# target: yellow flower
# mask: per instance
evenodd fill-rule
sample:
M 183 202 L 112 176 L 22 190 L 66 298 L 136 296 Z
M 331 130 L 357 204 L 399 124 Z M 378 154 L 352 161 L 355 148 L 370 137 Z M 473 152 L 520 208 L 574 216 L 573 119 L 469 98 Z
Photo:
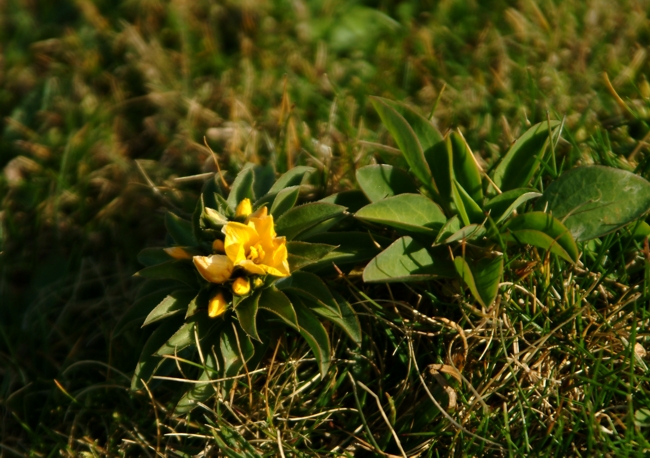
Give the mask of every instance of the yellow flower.
M 250 282 L 247 278 L 239 277 L 233 282 L 232 287 L 234 294 L 241 296 L 245 295 L 249 293 L 251 288 Z
M 250 201 L 248 198 L 244 198 L 238 205 L 236 209 L 236 217 L 240 217 L 242 216 L 246 217 L 250 215 L 252 212 L 252 206 Z
M 208 313 L 209 317 L 213 318 L 217 317 L 221 315 L 226 312 L 227 306 L 227 302 L 222 292 L 220 291 L 212 297 L 209 302 L 208 307 Z
M 209 282 L 216 283 L 223 283 L 229 279 L 232 273 L 234 267 L 232 262 L 226 255 L 218 255 L 202 256 L 194 256 L 193 259 L 194 264 L 203 278 Z
M 186 250 L 181 247 L 172 247 L 168 248 L 164 248 L 164 251 L 171 257 L 178 260 L 183 259 L 191 259 L 192 257 Z
M 224 241 L 226 255 L 235 267 L 241 267 L 251 274 L 263 275 L 268 274 L 281 277 L 289 276 L 288 254 L 285 237 L 277 237 L 274 227 L 273 216 L 267 214 L 267 209 L 264 207 L 248 217 L 247 224 L 230 222 L 221 229 L 226 236 Z

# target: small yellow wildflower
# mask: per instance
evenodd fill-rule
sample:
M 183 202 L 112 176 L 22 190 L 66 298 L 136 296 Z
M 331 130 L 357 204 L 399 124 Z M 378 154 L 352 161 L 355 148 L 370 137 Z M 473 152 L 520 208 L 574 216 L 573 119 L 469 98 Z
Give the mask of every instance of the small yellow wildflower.
M 233 282 L 232 287 L 234 294 L 241 296 L 245 295 L 249 293 L 251 288 L 250 282 L 247 278 L 243 277 L 239 277 Z
M 208 306 L 208 313 L 209 317 L 213 318 L 217 317 L 221 315 L 226 312 L 227 306 L 227 302 L 222 292 L 218 291 L 210 300 Z
M 289 276 L 288 254 L 285 237 L 277 237 L 274 227 L 273 215 L 267 215 L 267 208 L 263 207 L 248 218 L 247 224 L 235 222 L 230 222 L 222 228 L 222 232 L 226 235 L 224 244 L 226 255 L 235 267 L 241 267 L 251 274 L 263 275 L 268 274 L 281 277 Z
M 223 283 L 229 279 L 232 273 L 234 267 L 232 261 L 227 256 L 215 254 L 217 255 L 203 256 L 194 256 L 193 259 L 194 264 L 203 278 L 209 282 L 216 283 Z
M 183 259 L 192 259 L 192 257 L 186 250 L 181 247 L 172 247 L 168 248 L 164 248 L 164 251 L 171 257 L 178 260 Z
M 238 205 L 236 209 L 236 217 L 245 217 L 249 216 L 252 212 L 252 207 L 250 199 L 246 198 L 244 198 Z

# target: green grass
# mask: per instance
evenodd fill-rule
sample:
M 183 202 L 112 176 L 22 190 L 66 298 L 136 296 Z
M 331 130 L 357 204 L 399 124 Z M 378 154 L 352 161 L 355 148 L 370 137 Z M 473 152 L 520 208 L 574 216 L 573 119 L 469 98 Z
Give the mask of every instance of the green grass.
M 649 379 L 644 347 L 648 346 L 649 257 L 645 240 L 632 237 L 627 229 L 581 245 L 582 267 L 575 269 L 533 250 L 506 263 L 506 283 L 493 307 L 480 311 L 456 286 L 440 282 L 411 286 L 365 286 L 358 276 L 330 280 L 354 304 L 364 328 L 364 343 L 357 349 L 333 330 L 333 367 L 323 381 L 305 343 L 287 338 L 258 365 L 237 379 L 233 389 L 180 419 L 170 415 L 186 383 L 157 379 L 146 391 L 129 393 L 129 379 L 148 331 L 134 327 L 113 339 L 113 328 L 137 295 L 137 251 L 164 243 L 163 209 L 191 212 L 204 173 L 215 170 L 204 136 L 230 178 L 247 162 L 272 163 L 279 173 L 297 164 L 317 167 L 308 199 L 355 187 L 354 169 L 373 162 L 401 163 L 390 138 L 368 100 L 371 94 L 406 101 L 432 117 L 441 132 L 458 126 L 473 149 L 489 167 L 530 124 L 552 118 L 567 119 L 557 153 L 559 170 L 593 162 L 628 169 L 650 178 L 647 144 L 650 87 L 647 83 L 650 5 L 647 1 L 603 2 L 477 2 L 468 0 L 389 2 L 162 2 L 157 0 L 52 2 L 43 5 L 17 0 L 0 4 L 0 167 L 0 221 L 0 453 L 4 456 L 117 456 L 221 454 L 225 456 L 312 456 L 325 455 L 378 456 L 377 448 L 395 456 L 502 455 L 586 456 L 641 455 L 650 448 L 644 414 L 650 408 Z M 170 377 L 193 379 L 198 369 L 180 360 L 168 368 Z M 618 103 L 602 74 L 606 72 L 622 102 Z

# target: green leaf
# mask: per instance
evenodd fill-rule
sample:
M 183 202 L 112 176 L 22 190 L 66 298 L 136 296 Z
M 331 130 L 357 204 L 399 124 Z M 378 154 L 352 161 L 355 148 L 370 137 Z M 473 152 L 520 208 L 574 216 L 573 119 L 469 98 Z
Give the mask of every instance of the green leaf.
M 472 224 L 463 227 L 456 232 L 444 239 L 443 243 L 448 244 L 454 242 L 463 240 L 468 241 L 477 239 L 486 233 L 485 225 L 480 224 Z
M 524 187 L 528 184 L 537 170 L 543 157 L 549 135 L 549 123 L 545 121 L 533 126 L 518 139 L 516 140 L 497 167 L 494 173 L 493 180 L 500 190 L 504 192 L 512 189 Z M 551 130 L 556 127 L 561 123 L 558 121 L 550 121 Z
M 287 243 L 288 257 L 289 264 L 291 272 L 315 263 L 331 252 L 336 249 L 336 246 L 325 244 L 293 241 Z
M 312 273 L 298 271 L 293 272 L 291 276 L 280 279 L 275 284 L 278 289 L 283 292 L 290 291 L 307 298 L 318 304 L 320 308 L 328 309 L 330 311 L 316 312 L 324 316 L 332 314 L 341 317 L 341 311 L 338 305 L 326 284 L 316 275 Z
M 296 186 L 300 186 L 303 182 L 306 176 L 316 170 L 315 168 L 306 166 L 296 166 L 281 176 L 270 189 L 268 193 L 277 193 L 283 189 L 287 187 Z
M 131 307 L 120 318 L 113 331 L 111 338 L 113 339 L 117 337 L 128 327 L 136 323 L 140 326 L 152 309 L 171 292 L 178 288 L 178 285 L 172 285 L 165 287 L 156 286 L 158 289 L 138 297 Z
M 167 212 L 165 216 L 165 225 L 174 242 L 179 246 L 195 246 L 199 244 L 195 237 L 191 221 L 185 220 L 170 212 Z
M 217 372 L 217 364 L 215 359 L 211 352 L 204 352 L 205 365 L 209 370 L 204 370 L 198 380 L 205 383 L 194 384 L 192 388 L 186 392 L 177 404 L 174 411 L 176 415 L 182 415 L 188 413 L 196 407 L 199 402 L 203 403 L 212 397 L 215 393 L 214 387 L 210 381 L 214 379 Z
M 312 312 L 306 307 L 299 303 L 293 304 L 298 319 L 300 335 L 305 339 L 312 350 L 318 362 L 321 375 L 323 378 L 328 371 L 331 360 L 331 349 L 328 335 L 324 327 Z
M 447 247 L 438 247 L 428 250 L 410 237 L 402 237 L 377 256 L 371 260 L 364 270 L 363 275 L 364 282 L 395 282 L 422 281 L 440 277 L 455 277 L 454 265 L 451 261 Z
M 368 205 L 357 212 L 354 217 L 362 220 L 405 230 L 434 236 L 442 227 L 447 220 L 440 207 L 428 198 L 419 194 L 400 194 Z
M 278 290 L 274 287 L 263 289 L 259 302 L 259 308 L 266 310 L 276 315 L 284 322 L 291 327 L 295 329 L 299 328 L 297 316 L 292 304 L 284 293 Z
M 415 194 L 419 191 L 407 171 L 388 165 L 382 164 L 380 165 L 371 165 L 360 168 L 356 172 L 356 178 L 359 185 L 367 197 L 371 202 L 376 202 L 395 195 L 407 193 Z
M 441 229 L 436 238 L 435 243 L 446 243 L 444 240 L 461 230 L 461 223 L 460 219 L 458 215 L 455 215 L 447 221 Z
M 251 359 L 254 354 L 254 346 L 248 336 L 240 327 L 235 334 L 236 327 L 224 326 L 220 335 L 219 344 L 223 361 L 223 371 L 225 377 L 233 377 L 237 375 L 247 361 Z
M 252 167 L 254 176 L 253 185 L 253 193 L 256 199 L 267 194 L 275 182 L 275 169 L 270 165 L 256 165 Z M 251 199 L 252 203 L 255 199 Z
M 415 133 L 424 151 L 443 140 L 442 136 L 435 126 L 426 118 L 414 110 L 404 103 L 383 98 L 376 97 L 399 113 L 409 124 Z
M 334 217 L 321 222 L 315 225 L 296 236 L 295 240 L 303 241 L 321 233 L 325 233 L 336 226 L 351 215 L 346 212 L 338 215 Z
M 361 346 L 362 332 L 358 317 L 351 305 L 343 296 L 333 291 L 332 292 L 341 310 L 341 322 L 340 326 L 357 345 Z
M 358 190 L 352 190 L 333 194 L 320 200 L 320 202 L 324 202 L 339 205 L 347 208 L 349 212 L 355 212 L 364 206 L 370 203 L 370 202 L 364 193 Z
M 542 212 L 529 212 L 518 216 L 509 221 L 504 228 L 506 230 L 504 239 L 508 241 L 516 241 L 520 243 L 536 246 L 552 252 L 572 263 L 578 262 L 579 252 L 576 243 L 567 227 L 558 220 L 549 214 Z
M 199 285 L 195 270 L 190 260 L 175 260 L 144 268 L 135 274 L 135 276 L 151 279 L 160 279 L 177 280 L 190 286 L 195 287 Z
M 270 212 L 276 220 L 289 210 L 294 207 L 298 199 L 300 192 L 300 186 L 292 186 L 279 191 L 273 200 L 273 203 L 271 207 Z
M 424 150 L 415 132 L 403 116 L 401 115 L 383 99 L 371 96 L 371 100 L 382 121 L 395 140 L 399 148 L 407 161 L 412 172 L 428 190 L 437 195 L 437 189 L 432 177 L 431 171 L 424 155 Z
M 310 269 L 317 267 L 331 267 L 333 263 L 339 266 L 349 264 L 356 264 L 370 259 L 376 256 L 381 250 L 377 243 L 387 247 L 392 241 L 387 238 L 379 236 L 371 237 L 368 232 L 331 232 L 316 235 L 309 238 L 310 241 L 331 245 L 338 245 L 335 250 L 326 255 L 312 265 Z
M 650 209 L 650 183 L 638 175 L 623 170 L 601 166 L 577 167 L 565 173 L 555 181 L 549 185 L 544 194 L 536 203 L 536 209 L 548 211 L 563 222 L 577 241 L 584 241 L 605 235 L 645 215 Z
M 452 188 L 451 181 L 453 177 L 453 168 L 451 152 L 446 140 L 442 140 L 424 151 L 425 158 L 429 166 L 437 187 L 439 203 L 447 210 L 450 210 L 450 205 L 453 200 L 452 195 Z
M 142 265 L 149 266 L 155 265 L 170 261 L 173 259 L 165 252 L 163 248 L 145 248 L 138 253 L 137 258 Z
M 459 215 L 465 226 L 472 224 L 481 224 L 485 219 L 485 215 L 479 206 L 458 182 L 454 179 L 452 182 L 453 193 L 452 193 L 454 202 L 458 210 Z
M 188 305 L 196 295 L 195 291 L 179 290 L 166 296 L 147 316 L 142 326 L 142 327 L 176 314 L 181 311 L 187 309 Z
M 249 166 L 240 171 L 231 186 L 230 192 L 227 201 L 228 207 L 234 211 L 239 203 L 245 198 L 249 198 L 253 203 L 255 200 L 253 189 L 254 177 L 254 168 L 249 165 Z
M 196 343 L 195 335 L 194 331 L 196 327 L 198 337 L 200 341 L 207 335 L 209 330 L 217 321 L 208 318 L 206 314 L 196 314 L 187 322 L 185 322 L 155 353 L 160 356 L 174 354 L 191 345 Z
M 163 361 L 163 358 L 155 355 L 156 351 L 166 342 L 182 322 L 182 319 L 168 320 L 162 323 L 149 337 L 143 348 L 131 382 L 131 390 L 137 390 L 145 387 L 140 380 L 141 379 L 148 383 L 152 376 Z
M 494 300 L 498 291 L 498 286 L 502 276 L 503 270 L 503 256 L 501 255 L 491 259 L 487 258 L 482 258 L 477 261 L 472 261 L 472 266 L 461 256 L 454 257 L 454 264 L 459 275 L 463 281 L 469 288 L 472 294 L 477 301 L 486 308 L 490 306 Z
M 293 208 L 279 218 L 276 223 L 276 230 L 279 235 L 283 235 L 289 240 L 291 240 L 301 233 L 324 221 L 344 214 L 345 208 L 341 206 L 327 203 L 317 202 L 313 202 Z
M 257 329 L 256 320 L 261 292 L 262 291 L 258 291 L 253 294 L 243 299 L 235 308 L 236 315 L 243 330 L 252 338 L 260 341 Z
M 489 212 L 494 221 L 498 224 L 504 221 L 522 204 L 530 200 L 541 196 L 542 194 L 531 188 L 518 188 L 504 192 L 489 200 L 484 207 L 485 211 Z
M 472 199 L 475 203 L 481 204 L 483 200 L 482 181 L 480 172 L 472 153 L 468 148 L 462 136 L 456 132 L 452 132 L 448 137 L 448 145 L 452 159 L 453 172 L 456 180 Z

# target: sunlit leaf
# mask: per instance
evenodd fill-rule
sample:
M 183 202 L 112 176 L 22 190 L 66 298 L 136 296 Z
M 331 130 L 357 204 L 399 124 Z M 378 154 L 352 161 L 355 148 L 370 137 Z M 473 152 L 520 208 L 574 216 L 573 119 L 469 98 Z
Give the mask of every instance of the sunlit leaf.
M 358 211 L 354 216 L 362 220 L 414 232 L 435 236 L 447 220 L 440 207 L 428 198 L 420 194 L 400 194 L 370 204 Z
M 371 165 L 361 168 L 356 171 L 356 178 L 358 183 L 362 190 L 371 202 L 376 202 L 395 195 L 407 193 L 415 194 L 419 191 L 407 171 L 388 165 L 382 164 L 380 165 Z

